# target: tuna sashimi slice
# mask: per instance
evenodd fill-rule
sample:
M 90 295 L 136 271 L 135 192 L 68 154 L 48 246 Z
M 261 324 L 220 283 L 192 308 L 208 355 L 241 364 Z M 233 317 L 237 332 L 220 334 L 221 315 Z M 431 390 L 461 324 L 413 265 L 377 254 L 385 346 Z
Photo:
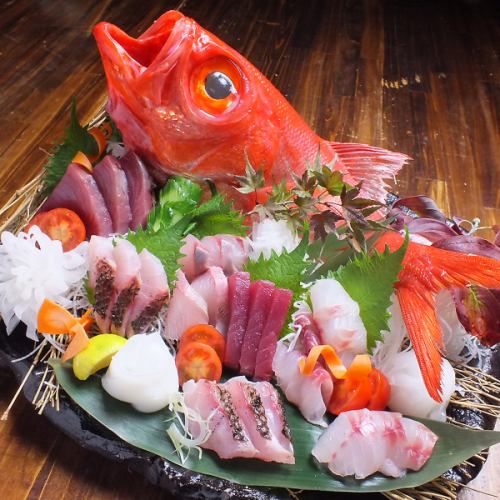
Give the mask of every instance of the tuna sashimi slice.
M 401 477 L 406 473 L 406 469 L 418 470 L 423 466 L 430 456 L 438 437 L 421 423 L 404 418 L 398 413 L 363 409 L 348 411 L 340 414 L 321 436 L 312 451 L 313 456 L 321 463 L 327 463 L 329 468 L 334 474 L 342 476 L 353 475 L 358 479 L 362 479 L 378 471 L 392 477 Z
M 240 373 L 251 377 L 254 373 L 257 353 L 264 327 L 269 311 L 271 305 L 273 292 L 275 288 L 274 282 L 260 280 L 251 283 L 250 289 L 249 314 L 248 322 L 243 341 L 239 365 L 240 365 Z
M 130 227 L 134 230 L 141 226 L 146 227 L 147 217 L 153 206 L 152 185 L 152 181 L 150 176 L 141 160 L 133 151 L 129 151 L 119 160 L 120 164 L 126 175 L 128 186 L 128 194 L 131 211 L 131 220 Z
M 293 294 L 290 290 L 286 289 L 276 288 L 273 293 L 271 306 L 266 321 L 260 341 L 257 354 L 254 376 L 254 378 L 261 380 L 270 380 L 273 372 L 272 368 L 272 364 L 276 349 L 279 336 L 287 318 Z
M 183 272 L 178 270 L 176 274 L 177 280 L 167 312 L 165 326 L 165 335 L 167 339 L 178 340 L 184 331 L 189 327 L 198 324 L 208 324 L 209 318 L 207 304 L 203 298 L 192 287 L 187 280 Z
M 305 419 L 314 424 L 326 426 L 323 418 L 326 412 L 329 401 L 333 392 L 333 383 L 332 378 L 329 372 L 318 364 L 310 375 L 304 375 L 300 373 L 299 362 L 301 358 L 305 358 L 304 354 L 297 350 L 288 350 L 288 347 L 282 342 L 278 342 L 277 348 L 272 365 L 278 384 L 284 393 L 287 400 L 297 406 Z
M 88 249 L 89 287 L 94 291 L 94 314 L 97 324 L 101 331 L 105 332 L 109 330 L 114 284 L 117 266 L 114 257 L 112 239 L 93 235 L 91 238 Z
M 81 166 L 75 163 L 71 163 L 67 168 L 66 172 L 39 211 L 43 212 L 60 207 L 72 210 L 79 215 L 83 222 L 88 236 L 93 235 L 107 236 L 113 232 L 113 227 L 111 217 L 108 208 L 102 195 L 92 175 Z
M 224 363 L 227 367 L 234 369 L 238 369 L 243 341 L 248 321 L 248 314 L 250 294 L 250 275 L 246 272 L 237 272 L 229 277 L 228 282 L 228 288 L 230 315 L 229 324 L 226 339 L 226 347 Z
M 199 276 L 191 283 L 191 287 L 204 299 L 207 304 L 208 315 L 210 324 L 223 334 L 226 334 L 229 317 L 228 284 L 227 278 L 220 267 L 209 267 L 205 273 Z
M 140 275 L 141 261 L 133 244 L 126 240 L 120 239 L 114 248 L 113 254 L 117 267 L 116 276 L 114 286 L 114 302 L 111 311 L 111 324 L 110 328 L 112 332 L 118 333 L 123 335 L 125 331 L 124 319 L 126 311 L 136 296 L 141 286 L 141 279 Z
M 138 293 L 126 312 L 123 323 L 128 337 L 134 334 L 145 332 L 152 322 L 160 313 L 164 305 L 168 302 L 169 296 L 169 290 L 167 277 L 163 266 L 160 260 L 146 249 L 144 249 L 139 253 L 140 265 L 140 275 L 141 285 Z
M 126 232 L 129 228 L 132 216 L 130 207 L 126 174 L 122 169 L 117 159 L 110 155 L 106 155 L 94 168 L 92 174 L 105 201 L 111 216 L 114 232 L 122 234 Z
M 255 457 L 261 460 L 292 464 L 295 463 L 293 448 L 290 438 L 289 431 L 276 389 L 267 382 L 251 383 L 244 377 L 236 377 L 223 384 L 229 391 L 238 414 L 245 426 L 253 444 L 258 451 Z
M 215 451 L 220 458 L 227 459 L 238 457 L 252 458 L 257 455 L 258 451 L 250 439 L 245 425 L 239 417 L 239 411 L 232 398 L 231 394 L 223 384 L 219 385 L 212 381 L 202 380 L 195 382 L 191 379 L 182 385 L 186 406 L 195 411 L 204 419 L 209 419 L 211 434 L 208 440 L 200 446 Z M 189 430 L 192 435 L 197 437 L 199 433 L 199 426 L 194 422 L 189 420 Z

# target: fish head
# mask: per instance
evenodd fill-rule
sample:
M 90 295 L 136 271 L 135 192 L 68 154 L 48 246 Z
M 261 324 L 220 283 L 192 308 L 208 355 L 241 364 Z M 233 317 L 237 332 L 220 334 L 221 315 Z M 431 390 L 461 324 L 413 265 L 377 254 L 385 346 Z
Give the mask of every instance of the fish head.
M 279 148 L 279 117 L 276 111 L 276 98 L 284 99 L 255 67 L 237 52 L 189 18 L 176 11 L 168 11 L 138 38 L 133 38 L 113 24 L 102 22 L 96 25 L 93 31 L 100 52 L 108 83 L 109 98 L 108 111 L 121 131 L 127 145 L 145 157 L 152 165 L 170 173 L 225 181 L 245 172 L 245 157 L 265 172 L 271 169 Z

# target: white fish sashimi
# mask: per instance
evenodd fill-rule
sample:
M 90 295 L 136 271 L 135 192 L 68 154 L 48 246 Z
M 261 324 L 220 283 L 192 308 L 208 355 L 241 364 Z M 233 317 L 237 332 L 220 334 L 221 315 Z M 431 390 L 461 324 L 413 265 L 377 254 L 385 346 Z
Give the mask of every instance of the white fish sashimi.
M 432 453 L 435 444 L 437 440 L 437 436 L 421 423 L 404 418 L 398 413 L 379 411 L 372 411 L 364 409 L 345 412 L 338 416 L 322 435 L 312 450 L 312 455 L 321 463 L 326 463 L 332 473 L 342 476 L 354 475 L 358 479 L 363 479 L 378 471 L 392 477 L 401 477 L 405 474 L 407 469 L 418 470 L 424 465 Z
M 148 413 L 158 411 L 174 401 L 178 393 L 178 376 L 174 358 L 158 333 L 151 334 L 141 334 L 131 337 L 112 359 L 111 363 L 106 373 L 102 378 L 102 385 L 105 391 L 113 397 L 124 402 L 131 403 L 133 407 L 139 411 Z
M 207 304 L 209 323 L 222 333 L 226 334 L 229 318 L 229 309 L 228 286 L 227 278 L 220 267 L 209 267 L 206 272 L 194 279 L 191 285 L 194 291 L 198 293 L 203 298 Z
M 174 291 L 166 314 L 165 331 L 166 338 L 172 340 L 178 340 L 182 334 L 187 328 L 196 324 L 208 324 L 209 319 L 207 304 L 200 294 L 196 292 L 188 282 L 183 272 L 178 270 L 176 275 L 177 279 Z
M 322 342 L 333 346 L 340 355 L 347 353 L 351 355 L 360 354 L 367 352 L 367 333 L 361 318 L 358 304 L 348 294 L 339 282 L 334 279 L 319 279 L 310 289 L 310 295 L 314 319 L 319 329 Z
M 224 385 L 230 393 L 239 417 L 244 423 L 250 438 L 257 451 L 255 457 L 265 461 L 272 461 L 291 464 L 295 463 L 293 448 L 289 439 L 282 433 L 286 425 L 283 419 L 283 410 L 279 402 L 278 396 L 274 388 L 267 382 L 249 383 L 245 377 L 236 377 L 231 379 Z
M 300 373 L 299 360 L 305 357 L 299 350 L 288 350 L 288 348 L 283 342 L 279 342 L 273 362 L 273 370 L 276 376 L 278 384 L 283 391 L 287 400 L 298 407 L 305 419 L 314 424 L 325 426 L 324 416 L 333 391 L 333 383 L 331 375 L 323 368 L 318 366 L 314 369 L 312 374 L 307 376 Z
M 251 383 L 244 377 L 235 377 L 223 384 L 217 384 L 213 381 L 201 380 L 197 382 L 189 381 L 183 385 L 184 399 L 186 406 L 208 422 L 210 433 L 208 440 L 202 443 L 201 447 L 215 451 L 220 458 L 228 459 L 237 457 L 252 458 L 283 463 L 294 463 L 294 454 L 284 412 L 276 389 L 268 382 Z M 194 421 L 190 421 L 187 427 L 195 441 L 200 433 L 200 425 Z
M 258 452 L 250 439 L 244 423 L 238 418 L 231 394 L 225 389 L 221 389 L 214 381 L 201 380 L 197 382 L 190 380 L 183 384 L 184 401 L 187 406 L 198 414 L 204 419 L 208 420 L 211 431 L 210 437 L 201 446 L 216 452 L 220 458 L 227 459 L 237 457 L 254 458 Z M 199 430 L 195 421 L 189 421 L 188 426 L 191 435 L 196 438 Z
M 441 421 L 446 421 L 446 409 L 455 390 L 455 371 L 449 362 L 443 358 L 442 363 L 442 402 L 435 401 L 429 394 L 425 386 L 414 350 L 410 350 L 397 353 L 380 368 L 388 379 L 391 387 L 391 392 L 388 407 L 392 410 L 411 416 L 426 418 Z

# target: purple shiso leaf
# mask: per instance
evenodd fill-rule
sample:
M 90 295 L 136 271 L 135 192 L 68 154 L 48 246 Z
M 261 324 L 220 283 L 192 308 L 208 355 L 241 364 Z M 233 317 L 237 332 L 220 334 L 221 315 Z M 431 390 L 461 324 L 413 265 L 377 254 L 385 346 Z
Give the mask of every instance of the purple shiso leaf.
M 500 260 L 500 247 L 483 238 L 465 235 L 456 235 L 434 242 L 432 246 L 445 250 L 468 254 L 480 255 Z
M 416 213 L 419 217 L 426 217 L 445 222 L 446 221 L 446 217 L 433 200 L 426 196 L 420 195 L 418 196 L 413 196 L 399 199 L 393 204 L 392 208 L 400 208 L 405 207 Z
M 500 247 L 500 225 L 493 225 L 492 228 L 496 235 L 494 241 L 494 245 Z
M 458 318 L 467 331 L 479 339 L 481 343 L 488 346 L 492 346 L 500 342 L 500 289 L 490 289 L 479 286 L 464 288 L 457 288 L 450 290 L 456 307 Z
M 417 234 L 424 237 L 430 241 L 435 242 L 451 237 L 457 236 L 457 233 L 444 222 L 442 221 L 429 218 L 416 218 L 407 222 L 407 227 L 410 234 Z

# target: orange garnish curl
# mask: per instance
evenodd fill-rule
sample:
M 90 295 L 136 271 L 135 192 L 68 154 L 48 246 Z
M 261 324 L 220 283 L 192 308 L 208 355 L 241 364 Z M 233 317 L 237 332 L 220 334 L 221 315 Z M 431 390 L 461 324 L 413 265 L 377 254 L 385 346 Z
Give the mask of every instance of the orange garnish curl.
M 299 361 L 299 366 L 301 374 L 306 375 L 310 375 L 313 371 L 316 364 L 320 356 L 322 356 L 328 368 L 333 376 L 338 379 L 344 378 L 347 372 L 347 370 L 333 347 L 329 345 L 317 345 L 311 349 L 306 359 L 302 358 Z

